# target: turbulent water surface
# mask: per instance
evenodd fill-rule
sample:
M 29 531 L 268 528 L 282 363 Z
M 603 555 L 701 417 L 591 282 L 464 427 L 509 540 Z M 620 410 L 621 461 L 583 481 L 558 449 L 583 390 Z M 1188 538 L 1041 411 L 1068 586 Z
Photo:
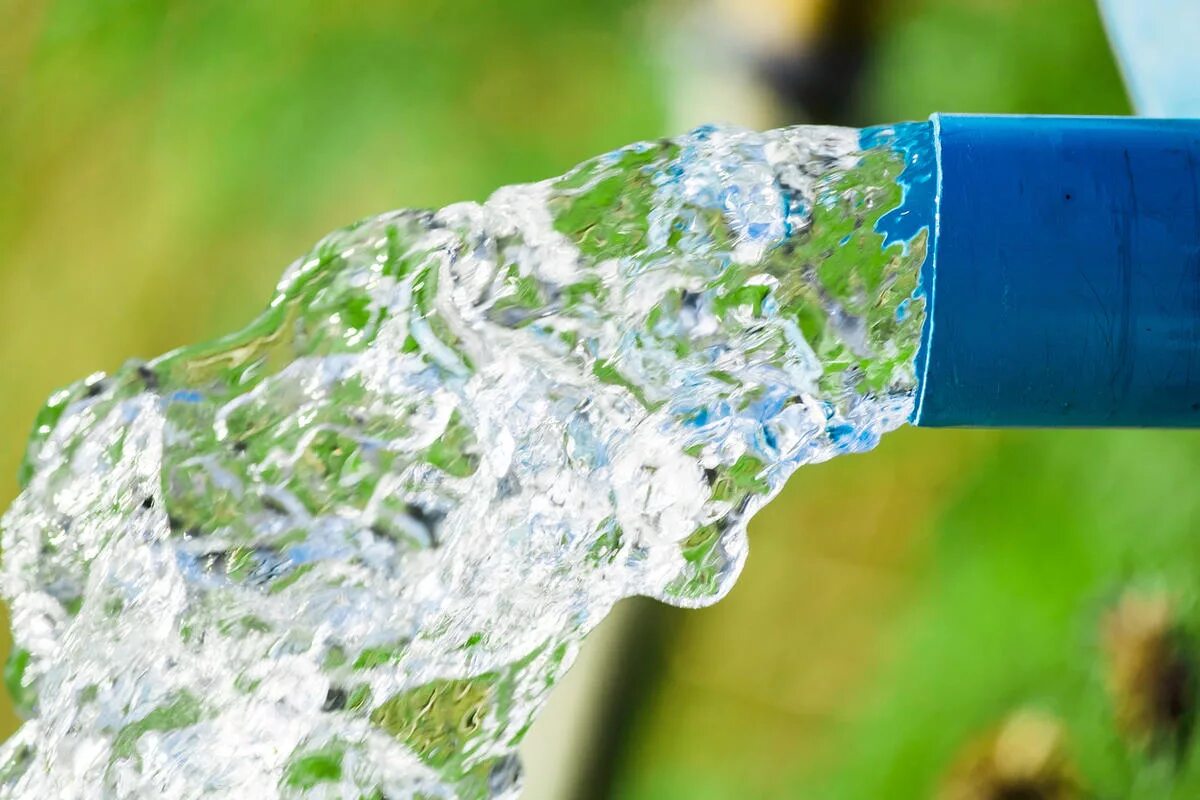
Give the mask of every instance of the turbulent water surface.
M 691 607 L 714 602 L 730 588 L 747 556 L 746 523 L 797 466 L 868 447 L 910 414 L 923 303 L 917 285 L 929 230 L 907 212 L 906 192 L 928 181 L 934 167 L 927 125 L 868 130 L 800 127 L 765 133 L 707 127 L 676 139 L 637 144 L 586 162 L 561 178 L 499 190 L 486 203 L 383 214 L 333 234 L 287 270 L 266 312 L 240 333 L 88 378 L 54 395 L 38 419 L 22 474 L 23 491 L 3 520 L 2 590 L 11 607 L 16 648 L 5 675 L 29 720 L 0 751 L 0 798 L 513 798 L 520 786 L 514 749 L 587 633 L 620 598 L 640 594 Z

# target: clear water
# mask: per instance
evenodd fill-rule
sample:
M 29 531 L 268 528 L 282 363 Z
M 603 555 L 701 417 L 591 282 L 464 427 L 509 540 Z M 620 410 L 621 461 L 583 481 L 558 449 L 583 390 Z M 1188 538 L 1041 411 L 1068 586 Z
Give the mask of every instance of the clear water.
M 87 379 L 54 395 L 36 423 L 22 477 L 24 489 L 3 520 L 2 587 L 11 608 L 16 646 L 7 681 L 30 718 L 0 752 L 0 798 L 471 798 L 516 796 L 520 770 L 513 751 L 585 636 L 621 597 L 646 594 L 685 607 L 713 603 L 729 589 L 747 558 L 746 523 L 798 466 L 870 447 L 911 412 L 922 309 L 918 278 L 929 232 L 906 199 L 934 170 L 928 125 L 869 130 L 801 127 L 766 133 L 707 128 L 673 140 L 637 144 L 589 161 L 557 179 L 499 190 L 487 202 L 385 214 L 332 234 L 287 270 L 266 312 L 240 333 Z

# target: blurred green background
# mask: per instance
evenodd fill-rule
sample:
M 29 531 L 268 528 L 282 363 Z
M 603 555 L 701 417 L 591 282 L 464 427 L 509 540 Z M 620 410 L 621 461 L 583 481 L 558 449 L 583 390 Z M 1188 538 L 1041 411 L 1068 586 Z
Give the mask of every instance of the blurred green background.
M 333 227 L 389 208 L 481 199 L 500 184 L 548 177 L 597 152 L 713 119 L 761 126 L 805 120 L 859 124 L 923 117 L 934 111 L 1127 113 L 1127 103 L 1091 0 L 508 0 L 504 2 L 262 2 L 254 0 L 6 0 L 0 37 L 0 460 L 0 475 L 14 476 L 33 413 L 53 388 L 91 372 L 234 329 L 261 307 L 286 263 Z M 649 800 L 740 798 L 1191 798 L 1200 794 L 1191 733 L 1196 672 L 1191 636 L 1200 626 L 1200 496 L 1188 489 L 1200 473 L 1200 437 L 1180 432 L 902 432 L 871 454 L 803 470 L 752 528 L 753 551 L 741 583 L 720 606 L 692 613 L 633 603 L 590 712 L 568 723 L 588 730 L 566 797 Z M 4 698 L 0 735 L 17 725 Z M 12 476 L 0 483 L 5 505 L 16 488 Z

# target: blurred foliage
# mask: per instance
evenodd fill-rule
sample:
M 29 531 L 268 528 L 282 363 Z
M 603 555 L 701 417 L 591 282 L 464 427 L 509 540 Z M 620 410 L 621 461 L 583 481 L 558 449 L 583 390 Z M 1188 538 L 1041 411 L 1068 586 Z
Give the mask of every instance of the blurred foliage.
M 1117 703 L 1105 684 L 1110 661 L 1103 647 L 1103 623 L 1125 590 L 1164 592 L 1174 598 L 1185 628 L 1199 623 L 1196 532 L 1200 527 L 1200 503 L 1187 488 L 1200 467 L 1200 442 L 1194 434 L 1114 432 L 1006 435 L 984 464 L 949 497 L 933 522 L 934 548 L 918 574 L 919 587 L 893 626 L 897 654 L 868 691 L 860 714 L 837 732 L 824 765 L 799 780 L 807 797 L 926 797 L 964 742 L 1020 707 L 1032 707 L 1061 718 L 1067 730 L 1066 746 L 1078 764 L 1088 796 L 1136 798 L 1194 797 L 1200 789 L 1200 768 L 1191 742 L 1185 741 L 1178 759 L 1168 750 L 1142 747 L 1121 737 Z M 1140 677 L 1149 692 L 1164 676 L 1149 670 Z
M 865 102 L 873 118 L 881 120 L 923 118 L 934 112 L 1052 114 L 1129 114 L 1129 106 L 1094 0 L 892 0 L 881 34 Z
M 0 326 L 0 474 L 13 476 L 33 413 L 52 389 L 91 371 L 233 329 L 259 309 L 286 262 L 331 228 L 386 208 L 480 198 L 501 184 L 544 177 L 611 146 L 666 133 L 636 0 L 508 0 L 504 3 L 370 0 L 354 4 L 217 0 L 185 5 L 149 0 L 10 0 L 0 40 Z M 734 797 L 917 798 L 1003 780 L 1004 730 L 1053 731 L 1053 755 L 1077 774 L 1084 797 L 1183 798 L 1200 791 L 1187 707 L 1192 638 L 1200 631 L 1200 503 L 1187 488 L 1200 468 L 1200 437 L 1178 432 L 1008 433 L 904 431 L 871 454 L 806 469 L 755 522 L 753 553 L 740 584 L 723 604 L 704 612 L 674 612 L 661 672 L 641 675 L 652 688 L 633 718 L 613 795 L 634 800 L 715 800 Z M 863 114 L 878 121 L 923 117 L 934 110 L 1121 114 L 1127 105 L 1090 0 L 896 0 L 886 8 Z M 0 484 L 2 503 L 16 490 L 12 478 Z M 1129 595 L 1154 599 L 1124 611 Z M 15 723 L 5 708 L 0 735 Z
M 130 356 L 148 356 L 238 328 L 262 308 L 284 267 L 325 233 L 368 214 L 405 206 L 438 206 L 462 199 L 481 199 L 501 184 L 547 178 L 598 152 L 666 132 L 644 45 L 642 4 L 634 0 L 507 0 L 501 3 L 420 0 L 356 2 L 217 0 L 181 4 L 157 0 L 8 0 L 0 33 L 0 406 L 0 505 L 6 506 L 16 489 L 15 472 L 35 413 L 52 389 L 99 369 L 112 370 Z M 0 704 L 0 736 L 16 726 L 5 696 Z

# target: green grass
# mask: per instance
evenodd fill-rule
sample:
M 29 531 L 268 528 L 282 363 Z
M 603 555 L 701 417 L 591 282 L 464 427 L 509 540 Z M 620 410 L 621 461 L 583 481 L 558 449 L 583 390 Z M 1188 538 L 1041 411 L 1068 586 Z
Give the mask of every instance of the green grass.
M 1200 466 L 1200 435 L 1174 433 L 1015 434 L 1005 438 L 958 496 L 950 499 L 934 527 L 934 550 L 919 577 L 920 587 L 890 633 L 898 642 L 898 657 L 865 692 L 864 710 L 851 718 L 837 736 L 834 755 L 799 780 L 799 797 L 927 797 L 964 742 L 988 729 L 1014 710 L 1031 706 L 1055 714 L 1066 724 L 1070 748 L 1088 785 L 1101 797 L 1155 798 L 1194 797 L 1200 789 L 1200 764 L 1186 757 L 1176 768 L 1162 754 L 1146 753 L 1121 741 L 1104 679 L 1107 661 L 1101 643 L 1101 621 L 1123 590 L 1164 591 L 1175 598 L 1184 629 L 1200 625 L 1200 558 L 1195 531 L 1200 530 L 1200 498 L 1190 488 Z

